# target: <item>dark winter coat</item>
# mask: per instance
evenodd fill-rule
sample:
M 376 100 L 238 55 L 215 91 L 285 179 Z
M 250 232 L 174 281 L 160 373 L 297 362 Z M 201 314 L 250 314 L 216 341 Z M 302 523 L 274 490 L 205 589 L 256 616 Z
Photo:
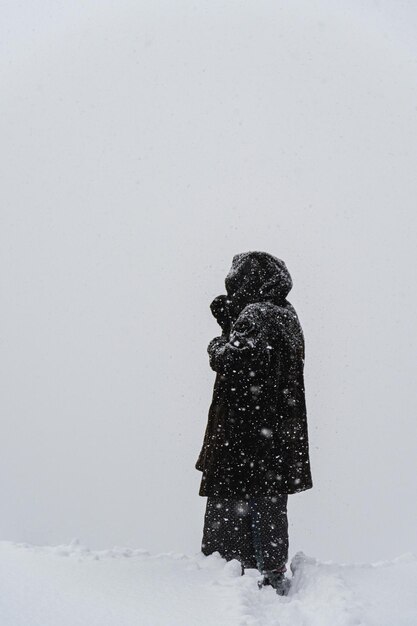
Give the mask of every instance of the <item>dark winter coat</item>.
M 295 310 L 286 297 L 292 286 L 292 280 L 284 262 L 265 252 L 246 252 L 234 256 L 231 269 L 225 280 L 227 295 L 218 296 L 211 304 L 211 310 L 222 328 L 222 335 L 213 339 L 208 346 L 210 367 L 217 373 L 203 445 L 195 467 L 203 472 L 199 495 L 242 498 L 258 495 L 296 493 L 312 487 L 309 457 L 309 447 L 303 373 L 304 365 L 304 339 L 302 329 Z

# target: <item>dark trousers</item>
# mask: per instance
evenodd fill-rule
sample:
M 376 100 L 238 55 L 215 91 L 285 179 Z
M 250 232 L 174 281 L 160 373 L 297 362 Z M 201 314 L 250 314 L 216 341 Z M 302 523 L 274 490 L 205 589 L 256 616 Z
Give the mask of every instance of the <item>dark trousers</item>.
M 238 559 L 245 568 L 257 568 L 261 572 L 278 568 L 285 571 L 285 565 L 288 560 L 288 531 L 287 504 L 288 494 L 281 495 L 253 497 L 247 500 L 240 500 L 228 498 L 208 497 L 205 512 L 202 546 L 202 551 L 206 556 L 216 551 L 227 560 Z

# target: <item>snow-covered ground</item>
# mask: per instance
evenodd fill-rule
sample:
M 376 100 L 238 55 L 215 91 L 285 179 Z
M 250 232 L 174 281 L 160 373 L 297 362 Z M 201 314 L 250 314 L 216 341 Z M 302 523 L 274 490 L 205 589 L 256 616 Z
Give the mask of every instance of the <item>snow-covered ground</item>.
M 257 588 L 258 571 L 250 570 L 242 577 L 238 561 L 226 563 L 217 553 L 206 558 L 200 552 L 191 556 L 175 553 L 152 555 L 141 549 L 118 548 L 93 552 L 75 540 L 68 545 L 50 547 L 0 541 L 0 626 L 225 626 L 417 626 L 417 557 L 410 553 L 390 561 L 367 564 L 340 564 L 319 561 L 299 553 L 293 559 L 297 564 L 290 595 L 279 598 L 271 588 Z

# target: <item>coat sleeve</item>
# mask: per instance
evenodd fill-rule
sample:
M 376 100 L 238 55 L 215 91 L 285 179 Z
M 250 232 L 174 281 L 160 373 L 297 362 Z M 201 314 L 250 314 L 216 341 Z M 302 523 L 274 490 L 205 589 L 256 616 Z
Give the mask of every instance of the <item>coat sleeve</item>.
M 236 372 L 245 367 L 249 366 L 255 369 L 267 366 L 270 361 L 270 351 L 272 347 L 268 344 L 266 328 L 262 323 L 261 317 L 253 308 L 247 307 L 241 313 L 231 328 L 230 337 L 224 334 L 211 340 L 207 349 L 209 356 L 210 367 L 219 374 L 228 375 Z

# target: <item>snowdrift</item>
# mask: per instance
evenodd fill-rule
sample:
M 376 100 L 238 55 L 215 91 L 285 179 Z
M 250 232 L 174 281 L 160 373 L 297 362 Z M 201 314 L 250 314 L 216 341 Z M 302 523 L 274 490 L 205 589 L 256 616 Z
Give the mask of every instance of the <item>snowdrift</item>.
M 288 596 L 280 597 L 270 588 L 258 589 L 259 572 L 250 569 L 241 577 L 238 561 L 225 562 L 217 553 L 207 557 L 198 552 L 192 556 L 176 553 L 151 554 L 141 549 L 117 548 L 101 551 L 92 551 L 74 539 L 70 544 L 52 547 L 0 541 L 0 626 L 230 626 L 417 626 L 417 556 L 409 553 L 390 561 L 367 564 L 340 564 L 319 561 L 300 552 L 291 559 L 295 569 L 292 587 Z

